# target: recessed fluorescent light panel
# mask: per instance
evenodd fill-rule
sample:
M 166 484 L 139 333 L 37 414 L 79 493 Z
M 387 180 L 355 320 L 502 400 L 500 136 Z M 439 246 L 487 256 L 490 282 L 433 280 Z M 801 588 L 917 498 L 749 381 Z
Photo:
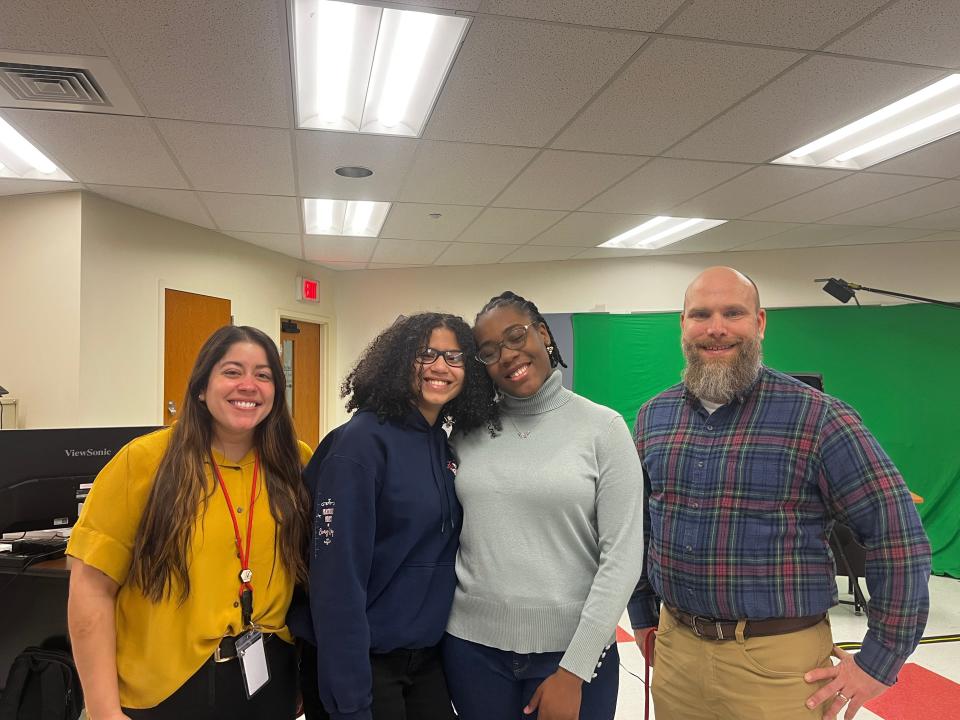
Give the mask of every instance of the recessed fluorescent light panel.
M 727 222 L 722 220 L 695 218 L 678 218 L 666 216 L 658 216 L 597 246 L 605 248 L 638 249 L 657 249 L 676 242 Z
M 320 235 L 334 235 L 364 237 L 374 237 L 378 236 L 392 203 L 386 202 L 334 200 L 328 199 L 316 199 L 306 198 L 304 204 L 305 230 L 307 234 Z
M 38 149 L 2 118 L 0 118 L 0 178 L 34 179 L 60 181 L 71 181 L 70 177 L 63 172 Z
M 953 74 L 935 83 L 807 144 L 773 161 L 773 163 L 851 169 L 862 169 L 960 131 L 960 74 Z
M 414 10 L 402 10 L 327 0 L 293 0 L 298 127 L 304 128 L 417 137 L 421 134 L 470 22 L 467 18 Z

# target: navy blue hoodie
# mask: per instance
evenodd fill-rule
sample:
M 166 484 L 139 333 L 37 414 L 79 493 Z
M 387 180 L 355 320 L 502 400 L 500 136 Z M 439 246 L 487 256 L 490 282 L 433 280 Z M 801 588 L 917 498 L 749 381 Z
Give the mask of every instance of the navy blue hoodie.
M 366 720 L 371 718 L 372 686 L 370 654 L 434 646 L 443 637 L 456 584 L 455 564 L 462 513 L 454 489 L 455 466 L 441 421 L 431 427 L 418 410 L 412 410 L 405 419 L 380 422 L 374 412 L 358 411 L 350 421 L 326 435 L 303 473 L 313 500 L 313 530 L 311 542 L 309 604 L 312 633 L 303 607 L 291 608 L 290 630 L 317 645 L 319 695 L 334 720 Z

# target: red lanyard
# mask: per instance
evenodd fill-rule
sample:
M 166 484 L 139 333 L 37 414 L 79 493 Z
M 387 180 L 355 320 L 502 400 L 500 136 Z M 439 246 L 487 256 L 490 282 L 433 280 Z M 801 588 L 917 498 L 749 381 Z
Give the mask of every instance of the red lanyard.
M 245 550 L 242 546 L 238 520 L 229 494 L 218 465 L 211 454 L 211 463 L 224 497 L 233 522 L 237 551 L 241 566 L 241 570 L 239 574 L 240 584 L 240 595 L 242 611 L 242 619 L 245 627 L 250 625 L 252 617 L 252 572 L 249 567 L 253 522 L 259 467 L 259 456 L 255 453 L 255 458 L 250 500 L 248 508 L 248 518 Z

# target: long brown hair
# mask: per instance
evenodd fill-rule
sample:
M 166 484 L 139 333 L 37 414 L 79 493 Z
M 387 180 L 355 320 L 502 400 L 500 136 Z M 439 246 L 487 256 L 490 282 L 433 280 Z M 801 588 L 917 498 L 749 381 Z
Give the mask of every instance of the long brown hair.
M 258 452 L 271 513 L 276 523 L 274 535 L 274 558 L 279 548 L 280 560 L 296 581 L 305 581 L 307 574 L 305 551 L 308 538 L 309 499 L 301 478 L 302 468 L 297 440 L 285 397 L 285 377 L 277 348 L 271 339 L 261 331 L 247 326 L 225 326 L 214 332 L 201 348 L 190 376 L 179 419 L 173 426 L 169 445 L 162 458 L 140 522 L 134 545 L 131 572 L 133 580 L 149 600 L 158 602 L 171 595 L 175 586 L 179 587 L 180 603 L 188 597 L 190 588 L 188 561 L 192 532 L 199 512 L 205 512 L 208 501 L 215 488 L 207 479 L 205 464 L 209 461 L 213 430 L 213 417 L 199 397 L 205 391 L 214 368 L 235 343 L 252 342 L 263 348 L 270 368 L 275 391 L 273 405 L 267 417 L 256 426 L 254 444 Z

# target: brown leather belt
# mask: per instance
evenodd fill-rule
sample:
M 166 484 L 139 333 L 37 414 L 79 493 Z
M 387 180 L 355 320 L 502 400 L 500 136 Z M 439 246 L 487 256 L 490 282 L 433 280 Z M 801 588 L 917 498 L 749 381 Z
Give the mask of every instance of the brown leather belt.
M 722 620 L 695 615 L 668 606 L 667 611 L 682 624 L 689 628 L 700 638 L 711 640 L 735 640 L 738 621 Z M 806 629 L 815 625 L 824 619 L 825 613 L 821 615 L 791 618 L 778 618 L 759 620 L 747 620 L 744 629 L 744 638 L 780 635 Z

